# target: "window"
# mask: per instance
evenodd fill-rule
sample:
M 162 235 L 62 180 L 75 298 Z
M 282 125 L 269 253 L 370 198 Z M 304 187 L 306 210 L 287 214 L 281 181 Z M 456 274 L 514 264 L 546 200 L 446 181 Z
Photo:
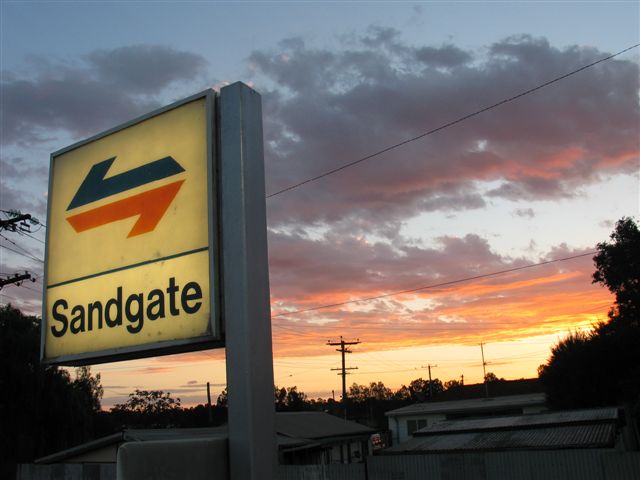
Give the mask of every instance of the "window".
M 413 435 L 413 434 L 417 429 L 417 424 L 416 420 L 408 420 L 407 423 L 407 431 L 409 435 Z
M 425 419 L 420 419 L 418 420 L 407 420 L 407 429 L 408 435 L 413 435 L 414 432 L 427 426 L 427 420 Z

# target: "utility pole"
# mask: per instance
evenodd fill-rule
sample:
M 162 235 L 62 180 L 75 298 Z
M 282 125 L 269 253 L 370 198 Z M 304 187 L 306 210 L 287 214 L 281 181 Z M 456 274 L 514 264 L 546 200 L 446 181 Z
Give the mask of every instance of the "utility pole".
M 464 386 L 464 374 L 461 374 L 461 385 Z
M 29 226 L 26 222 L 27 220 L 31 220 L 32 216 L 29 214 L 21 214 L 6 220 L 0 220 L 0 230 L 9 230 L 15 232 L 17 227 L 22 231 L 30 231 Z M 19 222 L 23 222 L 19 225 L 15 225 L 19 223 Z
M 483 343 L 480 343 L 482 359 L 483 373 L 483 377 L 485 389 L 485 397 L 488 398 L 489 396 L 488 385 L 486 377 L 486 368 L 487 362 L 486 364 L 484 354 L 483 347 Z
M 433 365 L 429 364 L 425 367 L 424 365 L 420 368 L 426 368 L 428 369 L 429 381 L 429 398 L 432 399 L 433 397 L 433 388 L 432 381 L 431 368 L 433 367 L 437 367 L 437 365 Z
M 0 291 L 5 285 L 14 284 L 20 286 L 23 281 L 27 280 L 31 280 L 33 282 L 37 281 L 26 270 L 24 274 L 19 274 L 15 273 L 13 277 L 9 277 L 5 279 L 0 279 Z
M 209 427 L 213 425 L 212 410 L 211 398 L 210 387 L 210 382 L 207 382 L 206 386 L 207 388 L 208 414 Z
M 347 373 L 346 370 L 358 369 L 358 367 L 345 367 L 345 354 L 353 352 L 347 348 L 347 345 L 355 345 L 361 343 L 358 338 L 357 340 L 352 342 L 345 342 L 342 336 L 340 336 L 340 342 L 334 342 L 328 341 L 326 345 L 335 346 L 340 346 L 340 348 L 335 350 L 341 353 L 341 368 L 333 368 L 330 370 L 334 371 L 338 370 L 341 372 L 337 374 L 342 376 L 342 399 L 344 415 L 344 418 L 347 419 L 347 407 L 346 400 L 347 396 L 346 391 L 346 377 Z

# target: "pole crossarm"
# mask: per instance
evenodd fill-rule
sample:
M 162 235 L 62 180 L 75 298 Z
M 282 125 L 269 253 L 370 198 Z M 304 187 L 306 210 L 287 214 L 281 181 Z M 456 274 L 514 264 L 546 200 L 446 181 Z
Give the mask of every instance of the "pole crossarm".
M 33 219 L 30 214 L 22 214 L 5 220 L 0 220 L 0 230 L 10 230 L 15 232 L 17 227 L 19 228 L 18 223 Z
M 5 279 L 0 279 L 0 291 L 5 285 L 15 284 L 19 287 L 24 280 L 29 281 L 36 282 L 35 278 L 28 272 L 23 273 L 25 274 L 19 274 L 17 273 L 12 276 Z

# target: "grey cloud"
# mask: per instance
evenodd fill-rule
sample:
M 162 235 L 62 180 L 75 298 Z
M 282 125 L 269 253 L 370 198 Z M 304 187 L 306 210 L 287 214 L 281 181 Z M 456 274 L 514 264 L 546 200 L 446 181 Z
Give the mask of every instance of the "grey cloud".
M 51 131 L 64 130 L 76 136 L 85 136 L 130 119 L 158 106 L 153 96 L 159 94 L 167 87 L 179 81 L 191 81 L 203 71 L 205 62 L 203 58 L 193 54 L 159 46 L 131 46 L 108 51 L 102 50 L 87 54 L 85 62 L 71 65 L 45 60 L 31 59 L 32 73 L 29 77 L 19 77 L 14 72 L 3 75 L 0 87 L 2 99 L 1 114 L 2 144 L 39 142 L 51 136 Z
M 418 60 L 428 65 L 432 65 L 438 67 L 454 67 L 462 65 L 472 60 L 472 56 L 471 54 L 452 45 L 444 45 L 438 48 L 434 47 L 423 47 L 416 50 L 415 55 Z
M 166 46 L 156 45 L 135 45 L 108 50 L 97 50 L 87 55 L 88 62 L 95 70 L 95 75 L 105 81 L 111 82 L 116 86 L 137 93 L 151 93 L 159 91 L 174 82 L 193 78 L 203 73 L 207 63 L 203 57 L 189 52 L 179 51 Z
M 610 230 L 613 229 L 614 225 L 615 225 L 614 221 L 610 220 L 603 220 L 598 223 L 599 226 Z
M 75 135 L 84 136 L 95 133 L 111 124 L 125 121 L 157 106 L 155 102 L 136 100 L 122 91 L 111 89 L 82 72 L 70 73 L 60 76 L 42 76 L 35 80 L 22 80 L 2 85 L 3 96 L 2 119 L 3 136 L 1 141 L 5 144 L 39 142 L 45 130 L 66 130 Z
M 521 261 L 504 258 L 492 251 L 487 241 L 479 236 L 470 234 L 463 237 L 443 237 L 436 240 L 436 245 L 429 247 L 419 245 L 397 236 L 392 244 L 381 242 L 367 242 L 355 235 L 350 236 L 340 232 L 329 231 L 322 238 L 314 239 L 298 235 L 271 232 L 269 239 L 269 260 L 273 298 L 302 298 L 306 295 L 339 295 L 343 292 L 362 292 L 400 290 L 440 281 L 444 278 L 448 280 L 474 275 L 480 272 L 503 269 L 507 265 L 512 265 Z
M 28 179 L 29 181 L 38 180 L 45 180 L 48 175 L 48 168 L 43 165 L 33 165 L 23 158 L 17 157 L 13 157 L 8 159 L 0 158 L 0 177 L 6 180 L 13 180 Z
M 0 178 L 0 208 L 4 210 L 18 210 L 23 212 L 27 212 L 40 219 L 46 218 L 46 203 L 45 198 L 36 196 L 13 186 L 9 182 L 10 178 Z
M 11 178 L 19 176 L 22 172 L 17 167 L 18 163 L 18 159 L 12 159 L 9 161 L 4 159 L 0 159 L 0 177 L 5 178 Z
M 459 211 L 477 209 L 485 207 L 486 203 L 482 196 L 477 193 L 464 193 L 460 194 L 445 194 L 427 198 L 420 203 L 420 210 L 425 211 Z
M 284 44 L 289 46 L 285 52 L 273 56 L 265 52 L 255 51 L 249 57 L 250 64 L 264 74 L 271 76 L 279 85 L 290 88 L 294 92 L 315 88 L 327 89 L 329 80 L 322 74 L 334 63 L 334 53 L 327 51 L 305 49 L 305 43 L 300 39 L 296 42 L 290 40 Z
M 513 214 L 516 216 L 524 218 L 528 218 L 530 219 L 535 217 L 535 213 L 533 209 L 529 208 L 523 209 L 525 208 L 520 208 L 522 209 L 518 209 L 514 210 Z
M 398 45 L 398 40 L 400 33 L 396 28 L 377 26 L 371 26 L 368 30 L 366 35 L 362 36 L 361 42 L 368 47 L 372 47 L 391 46 Z
M 483 208 L 485 200 L 477 189 L 477 182 L 499 181 L 503 186 L 488 192 L 488 198 L 501 197 L 519 201 L 575 197 L 581 186 L 597 181 L 601 174 L 629 172 L 637 162 L 637 129 L 640 122 L 638 65 L 622 58 L 615 59 L 514 102 L 310 184 L 269 201 L 270 225 L 330 223 L 363 219 L 363 224 L 400 222 L 423 211 Z M 491 46 L 485 58 L 453 46 L 408 46 L 393 32 L 380 31 L 380 41 L 394 42 L 394 50 L 371 46 L 376 37 L 336 50 L 314 49 L 299 39 L 277 51 L 257 51 L 251 55 L 257 86 L 264 98 L 267 175 L 267 189 L 270 193 L 410 138 L 606 55 L 591 47 L 555 48 L 547 40 L 526 36 L 512 37 Z M 458 63 L 460 67 L 453 72 L 439 67 Z M 416 59 L 419 53 L 433 63 L 425 65 Z
M 202 391 L 202 388 L 206 390 L 207 382 L 198 383 L 197 381 L 190 381 L 185 384 L 178 386 L 186 391 L 192 390 L 195 391 Z M 227 384 L 211 383 L 210 381 L 210 387 L 225 387 Z
M 506 198 L 514 201 L 523 200 L 535 200 L 541 198 L 572 198 L 579 194 L 568 186 L 568 182 L 564 182 L 558 179 L 550 179 L 538 177 L 525 177 L 516 182 L 506 182 L 500 186 L 487 192 L 487 196 Z

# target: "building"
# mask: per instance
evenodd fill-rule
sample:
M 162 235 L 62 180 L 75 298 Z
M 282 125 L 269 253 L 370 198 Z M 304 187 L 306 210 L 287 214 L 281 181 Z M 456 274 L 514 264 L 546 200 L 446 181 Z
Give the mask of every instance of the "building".
M 386 412 L 391 433 L 392 444 L 397 445 L 410 439 L 416 431 L 429 427 L 435 423 L 445 420 L 479 417 L 492 417 L 538 413 L 547 410 L 545 397 L 544 393 L 532 393 L 520 395 L 511 395 L 499 397 L 475 398 L 463 400 L 439 401 L 419 403 Z
M 414 432 L 412 438 L 400 444 L 385 450 L 384 454 L 448 453 L 471 453 L 499 451 L 527 450 L 590 449 L 594 448 L 627 451 L 635 450 L 635 446 L 629 444 L 621 434 L 623 423 L 616 407 L 562 411 L 488 418 L 445 420 L 438 422 Z
M 362 462 L 369 452 L 370 438 L 375 431 L 369 427 L 333 416 L 323 412 L 276 412 L 276 430 L 280 464 L 312 464 L 353 463 Z M 58 463 L 115 464 L 119 447 L 128 442 L 144 442 L 164 440 L 207 440 L 225 438 L 227 434 L 226 426 L 207 428 L 126 429 L 122 431 L 36 460 L 36 464 L 54 464 Z

